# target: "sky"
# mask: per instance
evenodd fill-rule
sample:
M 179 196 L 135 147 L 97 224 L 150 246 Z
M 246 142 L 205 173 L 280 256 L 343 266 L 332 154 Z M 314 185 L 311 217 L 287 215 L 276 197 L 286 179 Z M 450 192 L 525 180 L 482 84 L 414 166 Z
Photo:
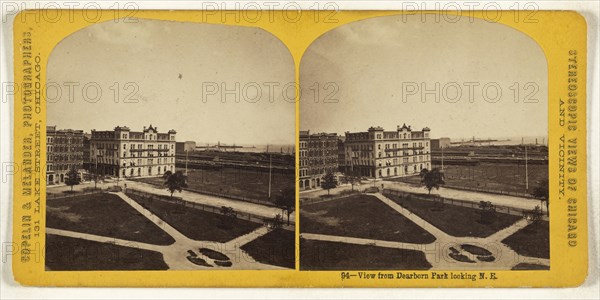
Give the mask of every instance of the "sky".
M 528 36 L 507 26 L 476 19 L 463 18 L 454 23 L 429 18 L 422 23 L 420 14 L 412 16 L 389 16 L 372 18 L 343 25 L 326 33 L 313 42 L 304 54 L 300 66 L 300 80 L 302 89 L 300 119 L 301 129 L 313 132 L 334 132 L 339 133 L 365 131 L 371 126 L 381 126 L 388 130 L 395 130 L 396 126 L 406 123 L 416 129 L 431 127 L 431 137 L 462 137 L 493 138 L 529 136 L 547 136 L 548 126 L 547 61 L 540 47 Z M 319 96 L 314 96 L 318 86 Z
M 163 132 L 174 129 L 178 132 L 177 141 L 220 142 L 252 145 L 265 144 L 295 144 L 295 104 L 284 97 L 283 86 L 294 81 L 294 63 L 287 47 L 271 34 L 261 29 L 247 27 L 138 19 L 136 23 L 108 22 L 92 25 L 74 33 L 62 40 L 51 53 L 47 69 L 48 95 L 47 115 L 48 125 L 57 125 L 58 129 L 111 130 L 116 126 L 127 126 L 133 131 L 140 131 L 151 124 Z

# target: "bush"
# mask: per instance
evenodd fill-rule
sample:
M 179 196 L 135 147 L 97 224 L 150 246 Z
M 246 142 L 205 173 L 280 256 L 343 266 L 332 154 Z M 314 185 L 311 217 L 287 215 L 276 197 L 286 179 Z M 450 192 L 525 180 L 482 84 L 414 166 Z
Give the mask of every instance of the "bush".
M 369 187 L 364 190 L 364 193 L 377 193 L 379 192 L 379 188 L 377 187 Z
M 264 221 L 265 226 L 267 227 L 269 231 L 271 231 L 282 228 L 284 223 L 283 218 L 281 215 L 282 214 L 278 214 L 272 218 L 265 218 Z

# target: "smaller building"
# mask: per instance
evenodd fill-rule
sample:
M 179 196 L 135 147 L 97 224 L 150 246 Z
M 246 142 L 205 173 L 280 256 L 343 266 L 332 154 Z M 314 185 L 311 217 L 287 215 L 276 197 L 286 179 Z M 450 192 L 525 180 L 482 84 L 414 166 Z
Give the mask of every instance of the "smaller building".
M 195 151 L 196 147 L 196 142 L 194 141 L 186 141 L 184 142 L 176 142 L 176 153 L 180 153 L 191 152 Z
M 310 131 L 300 131 L 299 159 L 300 163 L 300 190 L 317 188 L 321 186 L 322 177 L 328 173 L 335 173 L 338 169 L 338 136 L 334 133 L 324 133 L 310 134 Z
M 346 164 L 345 145 L 345 137 L 343 136 L 338 136 L 338 171 L 341 172 L 345 172 L 346 168 Z
M 451 142 L 450 138 L 444 137 L 437 139 L 431 139 L 431 149 L 432 151 L 437 150 L 444 148 L 444 149 L 450 147 L 451 147 Z
M 71 169 L 75 169 L 81 174 L 83 166 L 84 148 L 83 143 L 84 135 L 82 130 L 65 129 L 57 130 L 55 126 L 46 126 L 47 159 L 46 164 L 46 173 L 47 185 L 62 184 L 67 179 L 67 175 Z

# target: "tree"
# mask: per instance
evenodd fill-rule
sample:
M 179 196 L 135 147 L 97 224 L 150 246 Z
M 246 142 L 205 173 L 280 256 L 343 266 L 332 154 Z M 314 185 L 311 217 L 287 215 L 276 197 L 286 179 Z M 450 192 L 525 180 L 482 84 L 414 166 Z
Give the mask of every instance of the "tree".
M 493 223 L 494 220 L 496 216 L 496 207 L 489 201 L 480 201 L 479 205 L 480 211 L 480 223 L 489 224 Z
M 545 203 L 547 215 L 549 216 L 549 190 L 548 181 L 542 181 L 534 190 L 532 193 L 533 196 L 541 201 Z
M 233 228 L 232 224 L 234 224 L 237 220 L 237 214 L 232 207 L 230 207 L 222 206 L 220 210 L 221 216 L 221 224 L 222 228 L 229 229 Z
M 187 188 L 187 178 L 181 171 L 177 171 L 174 173 L 170 171 L 166 171 L 163 175 L 162 177 L 165 181 L 164 184 L 171 193 L 171 199 L 173 196 L 173 192 L 177 191 L 181 192 L 183 188 Z
M 354 191 L 354 185 L 359 184 L 361 183 L 360 177 L 354 176 L 355 175 L 350 175 L 346 177 L 349 184 L 350 182 L 352 191 Z
M 527 221 L 529 225 L 534 225 L 529 227 L 530 230 L 533 230 L 537 227 L 535 226 L 542 218 L 543 213 L 542 212 L 539 205 L 536 205 L 533 209 L 528 211 L 524 211 L 523 216 Z
M 421 184 L 423 184 L 428 191 L 430 196 L 432 188 L 434 188 L 439 189 L 440 185 L 441 185 L 445 184 L 444 177 L 444 173 L 439 170 L 438 168 L 435 168 L 430 171 L 427 169 L 422 169 L 420 173 L 421 180 Z
M 81 182 L 81 178 L 77 169 L 73 167 L 70 170 L 66 175 L 65 184 L 71 187 L 71 191 L 73 191 L 73 186 L 75 185 L 79 185 Z
M 279 207 L 286 213 L 287 217 L 287 224 L 289 227 L 290 223 L 290 216 L 295 210 L 296 201 L 295 200 L 296 193 L 294 188 L 287 188 L 283 190 L 282 190 L 280 194 L 276 199 L 276 205 Z
M 279 229 L 283 226 L 283 219 L 281 215 L 282 214 L 277 214 L 277 215 L 271 218 L 265 218 L 264 221 L 265 226 L 267 227 L 269 231 L 271 231 Z
M 328 172 L 323 178 L 321 185 L 322 188 L 327 190 L 328 192 L 328 196 L 330 193 L 330 189 L 337 187 L 338 184 L 334 175 L 332 172 Z

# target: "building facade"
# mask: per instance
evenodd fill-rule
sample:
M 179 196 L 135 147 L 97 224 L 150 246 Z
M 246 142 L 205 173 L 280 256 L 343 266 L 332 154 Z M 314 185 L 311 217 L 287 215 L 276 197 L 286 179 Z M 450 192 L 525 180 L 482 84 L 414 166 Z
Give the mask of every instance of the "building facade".
M 144 176 L 161 176 L 167 171 L 175 172 L 175 160 L 176 130 L 170 130 L 165 133 L 160 133 L 157 128 L 150 125 L 148 128 L 144 127 L 142 132 L 132 131 L 127 127 L 116 126 L 113 131 L 100 131 L 92 130 L 90 141 L 90 173 L 117 177 L 122 178 Z
M 446 137 L 442 137 L 444 138 L 435 139 L 431 139 L 431 150 L 435 151 L 436 150 L 443 149 L 451 147 L 451 139 Z
M 55 126 L 46 126 L 47 151 L 46 176 L 48 185 L 60 184 L 65 182 L 67 175 L 71 169 L 76 169 L 82 177 L 81 173 L 83 166 L 83 155 L 84 150 L 83 143 L 84 135 L 82 130 L 77 130 L 67 129 L 57 130 Z
M 411 130 L 413 129 L 405 124 L 402 126 L 398 126 L 396 131 L 386 131 L 381 127 L 370 127 L 367 132 L 345 133 L 346 138 L 344 143 L 346 164 L 345 165 L 345 173 L 350 175 L 375 178 L 407 176 L 419 174 L 422 169 L 431 169 L 430 134 L 430 129 L 426 127 L 421 130 Z
M 191 152 L 195 151 L 196 147 L 196 142 L 194 141 L 186 141 L 184 142 L 176 142 L 176 152 L 179 153 Z
M 321 186 L 321 182 L 324 175 L 328 173 L 334 173 L 338 171 L 338 136 L 334 133 L 324 133 L 310 134 L 310 131 L 300 131 L 299 153 L 300 169 L 300 181 L 299 185 L 301 190 L 317 188 Z

